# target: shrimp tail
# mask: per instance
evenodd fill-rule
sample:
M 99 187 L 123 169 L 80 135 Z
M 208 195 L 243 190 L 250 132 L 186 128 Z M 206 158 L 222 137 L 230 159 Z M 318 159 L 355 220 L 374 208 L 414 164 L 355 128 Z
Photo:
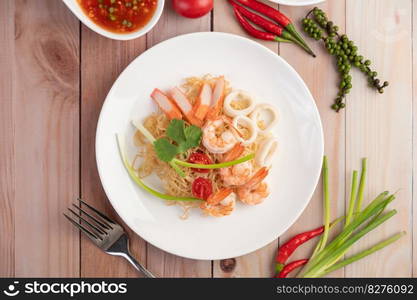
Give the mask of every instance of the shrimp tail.
M 223 160 L 223 162 L 226 162 L 234 160 L 241 156 L 243 153 L 245 148 L 243 147 L 241 143 L 236 143 L 234 147 L 228 152 L 224 155 Z
M 209 204 L 214 205 L 220 202 L 231 194 L 234 191 L 230 188 L 224 188 L 210 195 L 206 201 Z
M 268 175 L 269 171 L 266 167 L 263 167 L 257 171 L 249 181 L 242 186 L 243 187 L 247 189 L 252 189 L 254 188 L 263 181 L 264 178 Z

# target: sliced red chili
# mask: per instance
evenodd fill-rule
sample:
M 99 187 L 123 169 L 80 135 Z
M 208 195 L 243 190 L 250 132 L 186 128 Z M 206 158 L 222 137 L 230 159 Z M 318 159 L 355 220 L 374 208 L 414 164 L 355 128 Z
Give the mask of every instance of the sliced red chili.
M 210 158 L 207 154 L 198 152 L 194 152 L 189 156 L 188 161 L 189 163 L 202 164 L 212 164 L 212 160 Z M 200 173 L 207 173 L 211 171 L 208 169 L 192 168 L 193 171 Z
M 200 177 L 199 177 L 194 180 L 194 181 L 192 185 L 192 192 L 195 197 L 200 199 L 207 200 L 207 199 L 212 193 L 213 192 L 212 185 L 211 181 L 208 179 Z

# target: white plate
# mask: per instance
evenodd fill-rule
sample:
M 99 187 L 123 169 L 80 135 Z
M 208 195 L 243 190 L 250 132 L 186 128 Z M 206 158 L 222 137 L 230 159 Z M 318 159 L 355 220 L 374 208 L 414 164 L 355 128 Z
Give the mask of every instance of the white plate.
M 99 173 L 104 189 L 114 208 L 129 227 L 151 244 L 168 252 L 188 258 L 209 260 L 241 256 L 264 246 L 279 236 L 296 220 L 308 203 L 319 178 L 323 152 L 323 136 L 320 118 L 312 96 L 300 76 L 281 57 L 259 44 L 248 39 L 226 33 L 194 33 L 177 37 L 159 44 L 141 55 L 128 66 L 113 85 L 102 108 L 96 135 L 96 155 Z M 155 87 L 165 89 L 180 84 L 181 80 L 190 76 L 200 76 L 208 73 L 225 76 L 235 88 L 243 89 L 276 106 L 280 113 L 280 119 L 274 133 L 279 139 L 279 151 L 268 179 L 271 186 L 271 194 L 261 205 L 247 207 L 239 202 L 232 215 L 221 218 L 203 216 L 200 210 L 194 209 L 187 220 L 180 220 L 181 210 L 178 206 L 168 206 L 161 200 L 149 195 L 131 181 L 120 159 L 115 137 L 116 133 L 124 133 L 130 158 L 135 150 L 132 143 L 133 129 L 130 122 L 132 118 L 142 119 L 157 108 L 149 96 Z M 160 189 L 159 181 L 147 180 L 148 184 Z
M 291 6 L 305 6 L 317 4 L 326 1 L 324 0 L 269 0 L 269 1 L 284 5 Z

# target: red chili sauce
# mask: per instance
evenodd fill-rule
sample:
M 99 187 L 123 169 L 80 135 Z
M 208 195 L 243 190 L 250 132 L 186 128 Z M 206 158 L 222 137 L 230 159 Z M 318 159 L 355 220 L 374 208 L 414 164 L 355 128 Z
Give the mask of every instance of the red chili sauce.
M 117 33 L 130 33 L 142 28 L 150 21 L 156 10 L 158 0 L 78 0 L 79 3 L 86 15 L 99 26 L 109 31 Z

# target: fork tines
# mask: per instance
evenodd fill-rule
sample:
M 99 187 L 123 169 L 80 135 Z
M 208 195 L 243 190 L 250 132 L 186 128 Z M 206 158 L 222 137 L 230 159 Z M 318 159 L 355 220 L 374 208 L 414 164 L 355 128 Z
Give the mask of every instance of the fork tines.
M 71 214 L 75 216 L 78 219 L 75 219 L 64 213 L 64 216 L 74 225 L 91 238 L 98 240 L 103 240 L 103 238 L 109 231 L 113 229 L 115 222 L 105 215 L 93 207 L 82 200 L 78 198 L 78 201 L 94 212 L 96 216 L 95 216 L 83 209 L 82 209 L 80 204 L 72 204 L 77 211 L 73 210 L 72 208 L 68 208 Z

